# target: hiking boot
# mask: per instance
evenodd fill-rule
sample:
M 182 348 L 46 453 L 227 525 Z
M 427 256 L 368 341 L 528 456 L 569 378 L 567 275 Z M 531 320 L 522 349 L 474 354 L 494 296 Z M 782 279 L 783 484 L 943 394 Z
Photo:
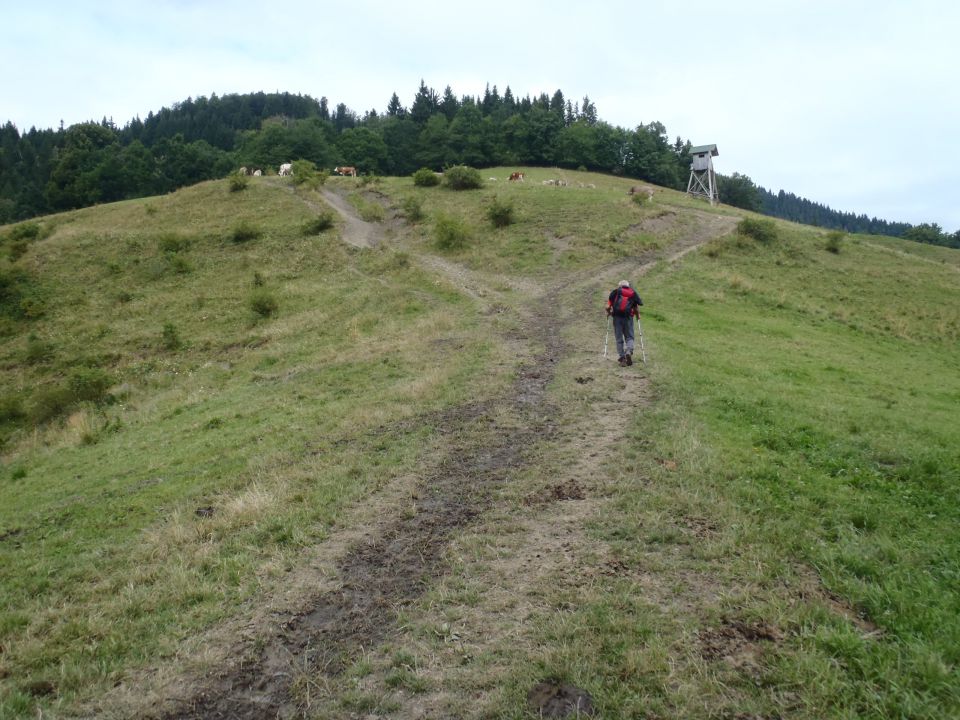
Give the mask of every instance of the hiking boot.
M 626 365 L 626 357 L 622 356 L 618 358 L 618 363 L 621 367 Z
M 629 366 L 633 364 L 632 357 L 632 353 L 628 353 L 625 357 L 625 364 Z

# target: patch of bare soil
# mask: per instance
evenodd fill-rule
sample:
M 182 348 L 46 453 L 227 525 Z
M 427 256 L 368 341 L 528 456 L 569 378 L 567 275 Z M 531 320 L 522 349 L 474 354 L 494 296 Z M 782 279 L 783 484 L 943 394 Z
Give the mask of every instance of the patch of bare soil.
M 324 187 L 321 192 L 325 200 L 340 216 L 344 223 L 344 228 L 341 236 L 344 241 L 356 247 L 374 247 L 382 241 L 384 233 L 382 227 L 376 224 L 365 221 L 360 218 L 348 201 L 335 191 Z
M 592 698 L 589 693 L 582 689 L 572 685 L 553 681 L 542 681 L 533 686 L 527 696 L 528 708 L 539 718 L 568 718 L 591 717 L 595 714 Z
M 769 650 L 770 646 L 780 644 L 784 637 L 783 632 L 774 626 L 766 623 L 750 623 L 734 620 L 726 620 L 718 627 L 705 630 L 699 634 L 700 652 L 703 658 L 710 661 L 723 661 L 735 669 L 752 674 L 759 672 L 763 654 Z

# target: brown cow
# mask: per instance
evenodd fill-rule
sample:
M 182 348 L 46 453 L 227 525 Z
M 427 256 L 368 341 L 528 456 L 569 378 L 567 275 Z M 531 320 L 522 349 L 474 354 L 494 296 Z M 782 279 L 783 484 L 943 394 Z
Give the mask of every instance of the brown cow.
M 524 182 L 524 173 L 522 172 L 516 171 L 511 173 L 509 177 L 509 181 L 517 181 Z
M 654 190 L 651 186 L 645 185 L 640 185 L 638 186 L 632 186 L 629 191 L 629 195 L 646 195 L 648 200 L 652 200 L 654 192 Z
M 351 166 L 344 166 L 340 167 L 336 167 L 335 170 L 336 173 L 342 176 L 349 176 L 356 177 L 357 173 L 356 168 Z

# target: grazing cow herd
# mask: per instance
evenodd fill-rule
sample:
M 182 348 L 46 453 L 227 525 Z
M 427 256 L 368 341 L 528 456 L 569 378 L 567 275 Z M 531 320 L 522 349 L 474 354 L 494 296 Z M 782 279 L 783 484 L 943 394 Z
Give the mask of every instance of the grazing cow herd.
M 648 201 L 652 201 L 655 190 L 651 185 L 636 185 L 629 188 L 628 194 L 635 197 L 644 198 Z M 358 177 L 356 166 L 339 166 L 334 169 L 334 173 L 341 176 Z M 258 177 L 265 173 L 262 168 L 250 168 L 243 166 L 238 169 L 237 174 Z M 567 180 L 558 178 L 542 180 L 542 185 L 546 186 L 563 187 L 569 186 Z M 293 176 L 293 163 L 284 163 L 279 166 L 278 175 L 284 177 Z M 512 182 L 524 182 L 526 174 L 522 171 L 512 171 L 507 179 Z M 596 184 L 578 182 L 577 187 L 585 189 L 596 189 Z M 496 181 L 497 177 L 490 177 L 489 181 Z

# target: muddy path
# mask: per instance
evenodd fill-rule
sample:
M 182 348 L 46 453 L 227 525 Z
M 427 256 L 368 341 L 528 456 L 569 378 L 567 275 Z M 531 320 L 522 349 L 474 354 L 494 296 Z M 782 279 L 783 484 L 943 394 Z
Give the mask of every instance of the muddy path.
M 224 662 L 205 677 L 183 682 L 178 698 L 168 695 L 156 718 L 210 719 L 309 718 L 318 711 L 311 688 L 319 679 L 334 682 L 363 650 L 379 646 L 397 633 L 398 616 L 448 571 L 446 553 L 452 537 L 476 523 L 501 487 L 536 460 L 536 444 L 557 437 L 559 408 L 552 405 L 546 392 L 569 348 L 557 329 L 566 320 L 562 313 L 602 312 L 590 306 L 606 283 L 606 275 L 629 272 L 638 277 L 660 259 L 677 258 L 729 228 L 726 220 L 702 232 L 684 236 L 666 250 L 644 258 L 629 258 L 593 274 L 564 279 L 563 290 L 573 293 L 577 307 L 562 309 L 554 302 L 540 302 L 544 291 L 534 285 L 519 287 L 533 298 L 525 304 L 520 328 L 503 339 L 519 353 L 516 374 L 509 391 L 501 396 L 450 411 L 440 426 L 444 451 L 423 469 L 412 489 L 413 503 L 407 511 L 375 519 L 334 564 L 335 587 L 306 593 L 293 609 L 276 618 L 252 640 L 239 640 Z M 622 382 L 619 391 L 591 411 L 584 423 L 592 429 L 591 446 L 606 451 L 620 438 L 609 411 L 626 397 L 644 393 L 646 380 L 639 374 Z M 374 241 L 378 229 L 358 218 L 350 204 L 332 193 L 331 203 L 345 219 L 344 241 L 361 246 Z M 478 298 L 497 294 L 495 289 L 484 285 L 482 277 L 447 261 L 423 263 L 452 281 L 466 278 Z M 579 482 L 598 472 L 598 455 L 582 454 L 571 466 L 570 486 L 544 489 L 548 497 L 566 492 L 575 493 Z

